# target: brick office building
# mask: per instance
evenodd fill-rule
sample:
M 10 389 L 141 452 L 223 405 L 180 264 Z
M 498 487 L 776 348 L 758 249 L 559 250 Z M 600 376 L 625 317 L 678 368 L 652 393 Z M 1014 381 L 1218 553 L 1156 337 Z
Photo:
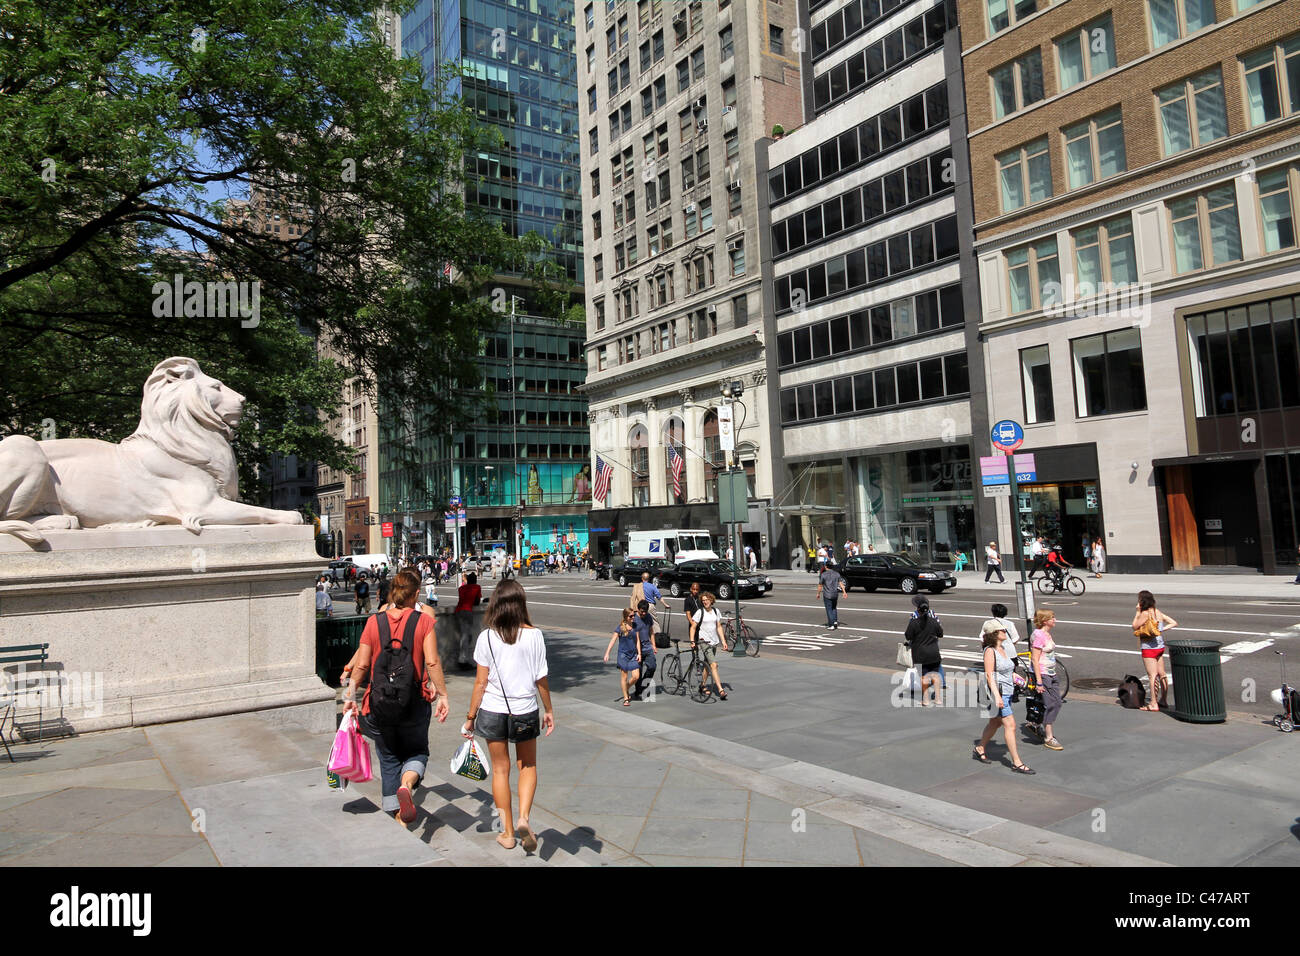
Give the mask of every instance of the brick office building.
M 1111 570 L 1135 572 L 1231 565 L 1268 571 L 1295 561 L 1300 479 L 1300 358 L 1295 321 L 1300 304 L 1300 250 L 1295 223 L 1300 211 L 1300 31 L 1293 2 L 1242 0 L 958 0 L 974 195 L 975 242 L 982 307 L 980 330 L 989 380 L 988 417 L 1023 420 L 1039 473 L 1015 503 L 1000 502 L 1000 528 L 1009 528 L 1008 504 L 1014 505 L 1021 535 L 1042 534 L 1062 544 L 1070 561 L 1080 562 L 1085 539 L 1104 538 Z

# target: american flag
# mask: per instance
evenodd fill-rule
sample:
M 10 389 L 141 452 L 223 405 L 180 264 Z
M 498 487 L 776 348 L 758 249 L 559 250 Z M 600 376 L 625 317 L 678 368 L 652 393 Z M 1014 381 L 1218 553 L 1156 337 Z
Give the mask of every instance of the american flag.
M 601 457 L 597 455 L 596 462 L 596 470 L 593 494 L 594 499 L 603 502 L 607 497 L 612 479 L 613 471 L 612 465 L 604 461 Z
M 673 446 L 669 445 L 668 450 L 668 460 L 673 478 L 674 497 L 680 497 L 682 492 L 682 472 L 684 464 L 684 460 L 680 454 L 678 454 Z

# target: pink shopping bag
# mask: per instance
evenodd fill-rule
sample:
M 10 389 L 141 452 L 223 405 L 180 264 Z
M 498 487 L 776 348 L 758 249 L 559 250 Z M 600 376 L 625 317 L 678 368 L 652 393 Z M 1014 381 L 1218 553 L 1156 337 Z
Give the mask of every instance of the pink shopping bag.
M 345 776 L 348 780 L 354 783 L 364 783 L 370 780 L 372 776 L 371 767 L 371 754 L 368 742 L 357 729 L 355 733 L 354 747 L 357 757 L 355 772 Z
M 349 712 L 344 717 L 336 734 L 332 748 L 327 769 L 345 779 L 352 779 L 352 775 L 359 770 L 360 759 L 358 743 L 365 744 L 359 733 L 354 712 Z M 369 761 L 367 752 L 367 780 L 369 777 Z

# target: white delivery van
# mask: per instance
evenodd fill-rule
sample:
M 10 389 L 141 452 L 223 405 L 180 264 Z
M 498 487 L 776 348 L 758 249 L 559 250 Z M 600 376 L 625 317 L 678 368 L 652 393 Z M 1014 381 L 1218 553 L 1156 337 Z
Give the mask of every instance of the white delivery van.
M 702 529 L 664 529 L 655 531 L 629 532 L 627 546 L 627 559 L 667 559 L 677 563 L 689 560 L 719 558 L 712 546 L 712 538 L 709 531 Z
M 383 564 L 389 564 L 391 569 L 394 563 L 389 560 L 388 555 L 381 553 L 373 554 L 357 554 L 348 556 L 356 566 L 359 571 L 373 571 L 376 566 Z

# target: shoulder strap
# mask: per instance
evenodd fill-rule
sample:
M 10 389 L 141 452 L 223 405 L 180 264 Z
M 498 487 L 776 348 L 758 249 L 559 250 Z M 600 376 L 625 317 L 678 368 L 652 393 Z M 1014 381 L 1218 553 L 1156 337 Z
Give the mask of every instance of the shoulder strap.
M 377 612 L 374 616 L 377 620 L 377 624 L 380 640 L 380 651 L 388 647 L 392 640 L 391 631 L 391 625 L 386 612 Z
M 406 622 L 402 640 L 402 644 L 413 654 L 415 633 L 419 624 L 420 612 L 412 608 Z
M 496 674 L 498 685 L 501 691 L 502 697 L 506 704 L 509 716 L 513 717 L 513 713 L 509 703 L 508 696 L 503 684 L 500 673 L 495 660 L 495 655 L 492 646 L 492 632 L 489 628 L 488 633 L 488 641 L 489 649 L 493 662 L 493 670 Z

